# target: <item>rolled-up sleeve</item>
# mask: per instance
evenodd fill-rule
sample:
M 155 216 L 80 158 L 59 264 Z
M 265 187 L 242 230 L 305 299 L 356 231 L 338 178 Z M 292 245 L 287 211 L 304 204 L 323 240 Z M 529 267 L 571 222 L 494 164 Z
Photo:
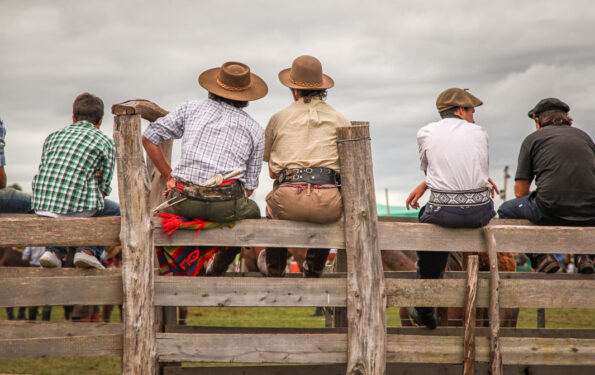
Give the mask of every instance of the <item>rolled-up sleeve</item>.
M 179 139 L 183 136 L 184 132 L 185 115 L 187 110 L 188 102 L 186 102 L 181 107 L 165 116 L 158 119 L 154 122 L 150 124 L 143 134 L 151 143 L 158 145 L 166 141 L 174 139 Z

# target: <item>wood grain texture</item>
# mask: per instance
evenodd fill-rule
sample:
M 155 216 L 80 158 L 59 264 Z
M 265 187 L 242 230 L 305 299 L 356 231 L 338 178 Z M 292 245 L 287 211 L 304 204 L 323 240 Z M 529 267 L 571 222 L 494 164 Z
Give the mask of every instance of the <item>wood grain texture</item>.
M 0 307 L 4 307 L 52 305 L 70 305 L 121 304 L 123 299 L 122 290 L 122 278 L 118 276 L 90 276 L 83 277 L 79 276 L 69 277 L 36 277 L 2 278 L 0 292 Z
M 322 364 L 347 363 L 347 334 L 267 334 L 196 334 L 160 333 L 157 338 L 159 357 L 160 361 L 216 362 L 271 363 L 318 363 Z M 595 366 L 595 339 L 502 337 L 501 347 L 504 364 L 517 365 L 572 365 Z M 412 335 L 389 334 L 387 341 L 387 362 L 398 363 L 442 363 L 461 364 L 463 360 L 463 337 L 457 336 Z M 476 361 L 489 363 L 489 339 L 485 337 L 476 337 Z
M 144 119 L 152 122 L 159 118 L 168 114 L 169 112 L 159 106 L 155 103 L 151 101 L 144 99 L 133 99 L 112 106 L 112 114 L 117 115 L 140 115 Z
M 122 366 L 122 374 L 154 374 L 156 364 L 154 293 L 153 285 L 154 277 L 154 250 L 149 201 L 149 189 L 150 183 L 146 167 L 144 163 L 140 135 L 141 128 L 140 115 L 115 116 L 114 135 L 116 150 L 119 195 L 121 204 L 121 226 L 120 237 L 122 245 L 123 262 L 122 267 L 122 279 L 124 291 L 123 305 L 124 315 L 124 348 Z
M 289 365 L 283 366 L 276 365 L 256 366 L 252 365 L 241 366 L 191 367 L 166 368 L 164 375 L 300 375 L 304 374 L 313 375 L 344 375 L 346 371 L 346 364 L 331 364 L 327 365 Z M 458 364 L 387 363 L 386 368 L 387 374 L 394 375 L 411 375 L 415 374 L 428 375 L 438 374 L 443 375 L 460 375 L 462 371 L 462 366 Z M 507 375 L 558 375 L 562 374 L 583 375 L 592 375 L 595 371 L 595 367 L 589 366 L 550 366 L 528 365 L 505 365 L 504 370 Z M 489 375 L 489 365 L 479 362 L 476 367 L 476 375 Z
M 272 247 L 279 246 L 309 248 L 345 248 L 344 232 L 342 223 L 322 224 L 316 224 L 283 220 L 257 219 L 247 219 L 237 222 L 233 228 L 224 228 L 201 231 L 197 238 L 195 231 L 187 230 L 179 230 L 175 232 L 171 239 L 162 230 L 160 226 L 160 219 L 156 218 L 153 222 L 155 226 L 155 246 L 164 246 L 200 245 L 223 246 L 241 246 Z
M 0 246 L 112 246 L 119 245 L 120 217 L 76 218 L 49 218 L 32 215 L 15 215 L 15 217 L 7 216 L 0 217 Z
M 123 325 L 116 323 L 98 323 L 76 322 L 57 322 L 27 321 L 0 321 L 0 336 L 4 339 L 19 339 L 42 338 L 68 336 L 90 336 L 119 334 L 123 334 Z
M 474 375 L 475 371 L 475 337 L 476 319 L 477 297 L 478 282 L 479 260 L 477 255 L 469 255 L 467 258 L 467 279 L 464 306 L 464 320 L 465 324 L 464 329 L 464 347 L 463 370 L 463 375 Z
M 377 217 L 369 127 L 368 123 L 362 123 L 355 126 L 337 128 L 337 141 L 342 180 L 341 192 L 343 201 L 345 222 L 345 240 L 348 266 L 347 275 L 348 355 L 347 366 L 347 374 L 362 375 L 385 373 L 386 359 L 386 298 L 382 263 L 378 238 Z
M 503 365 L 500 342 L 500 297 L 499 293 L 500 283 L 497 254 L 497 242 L 492 230 L 487 228 L 483 228 L 489 259 L 490 272 L 491 276 L 490 281 L 489 317 L 490 331 L 490 351 L 491 373 L 494 375 L 502 375 L 503 371 Z
M 16 339 L 0 339 L 0 358 L 28 358 L 51 357 L 85 357 L 108 356 L 120 356 L 122 353 L 122 334 L 104 334 L 106 335 L 72 336 L 63 336 L 36 338 Z
M 249 278 L 223 277 L 211 278 L 207 277 L 185 278 L 162 276 L 157 276 L 155 282 L 155 304 L 159 306 L 345 306 L 345 298 L 346 284 L 345 279 L 319 279 Z

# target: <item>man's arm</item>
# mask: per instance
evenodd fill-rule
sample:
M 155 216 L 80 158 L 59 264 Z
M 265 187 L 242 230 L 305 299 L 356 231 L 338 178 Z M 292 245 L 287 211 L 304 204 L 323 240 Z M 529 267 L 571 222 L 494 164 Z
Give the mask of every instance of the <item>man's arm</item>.
M 1 189 L 6 187 L 7 179 L 5 172 L 4 167 L 0 167 L 0 189 Z
M 522 179 L 517 179 L 515 182 L 515 196 L 518 198 L 529 195 L 530 191 L 531 181 Z
M 408 197 L 406 201 L 406 207 L 408 211 L 410 206 L 415 209 L 417 209 L 420 207 L 418 201 L 423 195 L 427 189 L 427 185 L 425 181 L 424 181 L 413 190 Z
M 142 136 L 142 143 L 147 155 L 151 160 L 157 169 L 160 173 L 162 178 L 166 181 L 167 189 L 172 189 L 175 185 L 175 179 L 171 175 L 172 168 L 166 160 L 162 150 L 159 146 L 155 144 L 150 141 L 144 136 Z

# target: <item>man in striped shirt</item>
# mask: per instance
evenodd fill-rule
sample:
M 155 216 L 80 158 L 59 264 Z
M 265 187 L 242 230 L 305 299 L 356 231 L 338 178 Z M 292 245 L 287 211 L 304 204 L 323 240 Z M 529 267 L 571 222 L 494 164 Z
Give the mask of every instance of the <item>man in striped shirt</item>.
M 119 203 L 104 199 L 111 191 L 111 182 L 115 167 L 114 142 L 99 130 L 103 119 L 104 105 L 101 99 L 89 93 L 83 93 L 76 98 L 73 104 L 73 119 L 74 123 L 49 135 L 44 144 L 39 170 L 32 183 L 33 196 L 32 206 L 37 215 L 57 218 L 66 217 L 120 216 Z M 75 266 L 85 268 L 104 268 L 99 260 L 104 247 L 77 247 L 74 259 Z M 68 251 L 67 247 L 49 247 L 39 260 L 42 267 L 60 267 Z

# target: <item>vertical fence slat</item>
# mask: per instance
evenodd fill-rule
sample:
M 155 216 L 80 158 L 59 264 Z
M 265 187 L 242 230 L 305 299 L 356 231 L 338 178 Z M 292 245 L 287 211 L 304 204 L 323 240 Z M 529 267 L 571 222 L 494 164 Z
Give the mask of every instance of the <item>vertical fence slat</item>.
M 495 237 L 493 231 L 488 227 L 484 227 L 483 230 L 489 259 L 490 269 L 490 292 L 489 309 L 490 331 L 490 347 L 491 375 L 503 375 L 503 368 L 500 344 L 500 330 L 499 297 L 499 274 L 496 243 Z
M 347 374 L 353 375 L 384 374 L 386 365 L 386 298 L 383 271 L 377 233 L 377 216 L 373 176 L 369 127 L 366 122 L 357 126 L 337 128 L 337 133 L 342 182 L 342 192 L 345 220 L 345 234 L 348 268 L 347 294 L 348 332 L 348 357 Z
M 114 134 L 118 175 L 118 183 L 121 206 L 121 227 L 120 238 L 122 245 L 123 260 L 122 273 L 124 296 L 123 300 L 124 344 L 122 363 L 122 374 L 151 374 L 155 373 L 156 349 L 154 323 L 155 319 L 153 297 L 154 266 L 153 243 L 149 202 L 149 190 L 150 182 L 144 160 L 140 137 L 141 131 L 140 115 L 119 115 L 115 113 Z
M 464 314 L 464 320 L 465 324 L 464 333 L 464 362 L 463 375 L 473 375 L 475 372 L 475 338 L 476 316 L 478 280 L 479 262 L 478 255 L 470 255 L 466 257 L 467 261 L 467 284 L 465 297 Z

